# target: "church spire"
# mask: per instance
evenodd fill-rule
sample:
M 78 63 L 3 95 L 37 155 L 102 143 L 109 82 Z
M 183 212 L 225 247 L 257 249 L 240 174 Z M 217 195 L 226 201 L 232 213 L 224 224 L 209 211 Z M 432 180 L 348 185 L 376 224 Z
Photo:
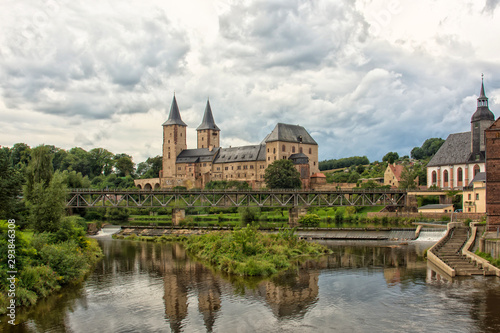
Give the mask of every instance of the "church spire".
M 474 122 L 482 120 L 494 121 L 495 119 L 493 113 L 489 110 L 488 103 L 488 99 L 485 94 L 484 83 L 483 75 L 482 74 L 482 78 L 480 94 L 477 100 L 477 109 L 475 113 L 474 113 L 472 117 L 471 122 Z
M 175 95 L 175 92 L 174 95 L 170 110 L 169 117 L 162 125 L 163 126 L 170 125 L 174 125 L 187 126 L 182 120 L 180 114 Z
M 212 112 L 209 100 L 207 98 L 207 102 L 202 123 L 198 126 L 197 131 L 202 130 L 206 130 L 221 131 L 215 123 Z

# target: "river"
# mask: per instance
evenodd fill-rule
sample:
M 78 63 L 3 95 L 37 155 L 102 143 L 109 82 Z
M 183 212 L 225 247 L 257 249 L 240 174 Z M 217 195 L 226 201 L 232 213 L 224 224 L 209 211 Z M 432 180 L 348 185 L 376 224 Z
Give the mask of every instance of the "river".
M 5 323 L 5 316 L 0 326 L 4 331 L 21 332 L 500 332 L 500 279 L 495 277 L 464 277 L 451 280 L 430 271 L 422 254 L 437 240 L 432 234 L 421 235 L 423 240 L 406 244 L 373 242 L 323 242 L 335 252 L 319 260 L 304 263 L 298 268 L 281 276 L 266 280 L 223 277 L 191 259 L 179 244 L 159 244 L 110 239 L 111 228 L 97 238 L 106 256 L 85 282 L 78 286 L 64 288 L 60 293 L 50 296 L 31 309 L 22 311 L 18 308 L 18 317 L 24 322 L 14 327 Z

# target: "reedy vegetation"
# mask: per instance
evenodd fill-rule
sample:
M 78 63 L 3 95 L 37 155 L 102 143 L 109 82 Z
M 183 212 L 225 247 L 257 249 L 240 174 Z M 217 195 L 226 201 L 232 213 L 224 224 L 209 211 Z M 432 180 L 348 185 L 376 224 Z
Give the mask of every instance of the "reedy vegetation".
M 197 235 L 186 238 L 184 242 L 187 251 L 195 257 L 209 264 L 216 269 L 226 273 L 244 276 L 268 276 L 289 268 L 302 257 L 323 255 L 330 253 L 330 250 L 320 244 L 307 242 L 298 238 L 294 229 L 282 228 L 278 234 L 268 234 L 259 232 L 255 226 L 249 225 L 243 228 L 238 228 L 231 232 L 223 231 L 212 232 L 204 235 Z

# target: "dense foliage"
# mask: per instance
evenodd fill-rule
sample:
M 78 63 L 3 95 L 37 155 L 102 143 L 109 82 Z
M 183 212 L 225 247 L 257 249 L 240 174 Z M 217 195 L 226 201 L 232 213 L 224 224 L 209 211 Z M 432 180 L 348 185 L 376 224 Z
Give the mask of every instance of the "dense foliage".
M 267 276 L 288 268 L 302 256 L 310 256 L 326 254 L 330 252 L 326 247 L 316 243 L 311 243 L 298 239 L 293 230 L 283 229 L 277 234 L 267 234 L 259 232 L 255 226 L 248 226 L 241 229 L 237 229 L 232 232 L 213 232 L 202 235 L 188 237 L 184 242 L 188 252 L 198 258 L 208 263 L 217 269 L 224 272 L 244 276 Z
M 411 152 L 411 157 L 415 159 L 420 160 L 426 159 L 432 157 L 439 149 L 445 141 L 446 140 L 444 140 L 440 138 L 432 138 L 428 139 L 423 143 L 421 147 L 414 147 Z
M 300 178 L 300 174 L 296 169 L 292 161 L 285 159 L 276 160 L 265 169 L 264 178 L 268 188 L 273 189 L 288 189 L 301 188 L 302 184 Z
M 33 234 L 17 229 L 15 242 L 16 268 L 19 273 L 16 277 L 18 281 L 16 287 L 16 306 L 25 306 L 35 304 L 39 298 L 42 298 L 66 284 L 81 281 L 102 254 L 101 250 L 96 241 L 85 238 L 85 232 L 81 218 L 65 217 L 57 231 L 52 233 L 45 232 Z M 8 301 L 7 294 L 8 286 L 7 273 L 8 269 L 7 255 L 0 257 L 0 313 L 4 312 Z M 7 221 L 0 219 L 0 253 L 7 253 L 9 242 Z
M 365 156 L 362 157 L 358 156 L 354 156 L 352 157 L 337 159 L 333 159 L 322 161 L 319 162 L 319 168 L 321 171 L 328 170 L 343 168 L 347 168 L 354 165 L 356 166 L 361 165 L 365 165 L 370 163 L 367 157 Z

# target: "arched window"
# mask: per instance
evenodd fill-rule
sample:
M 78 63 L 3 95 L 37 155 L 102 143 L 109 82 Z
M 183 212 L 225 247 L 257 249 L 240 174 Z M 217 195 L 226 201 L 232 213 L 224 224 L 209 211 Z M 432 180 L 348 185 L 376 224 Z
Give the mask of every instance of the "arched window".
M 436 171 L 433 171 L 432 174 L 432 184 L 436 184 L 437 180 L 437 175 Z
M 459 167 L 457 170 L 457 186 L 463 186 L 463 169 Z
M 303 151 L 302 147 L 299 147 L 299 153 L 303 153 Z
M 473 171 L 474 177 L 478 174 L 477 173 L 481 172 L 480 171 L 480 169 L 479 165 L 476 164 L 474 167 L 474 173 Z
M 292 153 L 295 153 L 295 146 L 292 146 Z
M 444 188 L 445 187 L 449 186 L 448 185 L 448 170 L 444 170 L 443 175 Z

